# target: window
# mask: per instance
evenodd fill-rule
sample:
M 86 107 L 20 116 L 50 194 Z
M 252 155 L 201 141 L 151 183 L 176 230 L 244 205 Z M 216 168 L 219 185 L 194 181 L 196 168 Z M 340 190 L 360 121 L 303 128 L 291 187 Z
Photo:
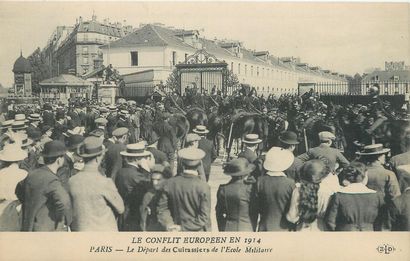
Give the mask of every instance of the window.
M 265 73 L 265 68 L 262 68 L 262 77 L 264 77 Z
M 253 76 L 253 66 L 251 66 L 251 76 Z
M 242 64 L 238 63 L 238 74 L 241 74 L 241 65 Z
M 394 76 L 394 81 L 399 81 L 399 76 Z
M 177 55 L 176 51 L 173 51 L 172 54 L 172 65 L 175 66 L 177 62 Z
M 233 73 L 234 64 L 235 63 L 231 62 L 231 70 Z
M 407 83 L 405 84 L 406 92 L 407 93 L 409 93 L 409 84 Z
M 84 41 L 88 41 L 88 34 L 86 33 L 83 34 L 84 40 Z
M 377 74 L 375 77 L 376 82 L 377 81 L 379 80 L 379 76 Z
M 384 86 L 386 88 L 388 88 L 388 83 L 385 83 Z
M 188 55 L 189 54 L 185 53 L 185 61 L 187 61 Z
M 131 54 L 131 66 L 138 66 L 138 53 L 137 51 L 133 51 L 129 54 Z
M 258 77 L 259 75 L 259 67 L 257 67 L 257 73 L 256 71 Z
M 83 64 L 88 64 L 88 57 L 83 57 Z

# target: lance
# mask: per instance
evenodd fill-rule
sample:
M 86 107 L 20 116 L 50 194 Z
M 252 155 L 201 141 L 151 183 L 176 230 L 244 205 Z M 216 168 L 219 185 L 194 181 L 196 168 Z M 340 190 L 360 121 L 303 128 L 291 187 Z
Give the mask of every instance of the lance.
M 307 152 L 309 148 L 308 147 L 308 142 L 306 133 L 306 129 L 304 127 L 303 132 L 304 136 L 305 146 L 306 152 Z

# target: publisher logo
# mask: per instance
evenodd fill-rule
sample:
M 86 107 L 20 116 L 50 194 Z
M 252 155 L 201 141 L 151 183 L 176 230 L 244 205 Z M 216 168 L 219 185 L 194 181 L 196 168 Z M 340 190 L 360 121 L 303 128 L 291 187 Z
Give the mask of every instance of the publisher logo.
M 379 253 L 382 254 L 390 254 L 396 250 L 396 248 L 395 247 L 388 244 L 384 244 L 380 245 L 376 248 Z

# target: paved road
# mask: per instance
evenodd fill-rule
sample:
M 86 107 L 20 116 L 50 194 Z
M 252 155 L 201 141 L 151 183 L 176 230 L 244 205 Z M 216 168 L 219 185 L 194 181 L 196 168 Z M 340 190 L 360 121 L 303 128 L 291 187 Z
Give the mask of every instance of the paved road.
M 222 163 L 221 159 L 218 158 L 212 165 L 210 177 L 208 183 L 210 185 L 211 189 L 211 214 L 212 230 L 213 232 L 217 232 L 218 230 L 215 212 L 216 200 L 216 195 L 218 188 L 220 184 L 225 184 L 230 181 L 230 177 L 224 174 L 223 175 Z

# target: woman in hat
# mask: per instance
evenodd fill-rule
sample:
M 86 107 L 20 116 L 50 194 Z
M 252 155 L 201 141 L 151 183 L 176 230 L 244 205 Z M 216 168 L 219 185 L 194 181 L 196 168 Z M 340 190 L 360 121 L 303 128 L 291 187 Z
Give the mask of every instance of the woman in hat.
M 151 169 L 151 187 L 144 196 L 142 202 L 140 209 L 141 217 L 141 227 L 143 231 L 166 231 L 166 228 L 161 225 L 158 220 L 157 213 L 157 206 L 162 193 L 162 189 L 165 183 L 168 179 L 172 177 L 172 172 L 169 166 L 165 166 L 160 164 L 155 164 Z
M 266 171 L 266 175 L 259 177 L 257 184 L 257 196 L 259 204 L 258 211 L 260 216 L 259 227 L 259 231 L 288 231 L 290 227 L 289 222 L 285 219 L 289 209 L 292 193 L 295 187 L 295 184 L 293 180 L 287 177 L 284 171 L 290 167 L 294 159 L 292 152 L 278 147 L 272 147 L 267 153 L 263 166 Z
M 224 166 L 224 174 L 231 176 L 231 179 L 228 184 L 220 185 L 217 194 L 216 215 L 219 231 L 255 231 L 258 213 L 255 191 L 255 186 L 256 182 L 255 178 L 249 175 L 256 167 L 244 158 L 239 158 L 231 161 Z
M 21 225 L 21 217 L 17 208 L 20 204 L 15 194 L 15 189 L 18 183 L 27 177 L 27 172 L 19 167 L 19 163 L 28 156 L 26 151 L 22 150 L 18 144 L 7 144 L 0 153 L 0 159 L 2 167 L 0 171 L 0 231 L 20 231 Z
M 383 194 L 374 190 L 370 189 L 366 186 L 368 179 L 366 172 L 366 166 L 359 162 L 352 162 L 348 167 L 344 168 L 340 175 L 341 180 L 345 186 L 337 193 L 334 196 L 329 204 L 328 214 L 326 221 L 329 229 L 334 231 L 369 231 L 380 230 L 383 219 L 381 210 L 384 204 Z
M 330 170 L 329 167 L 321 160 L 317 159 L 315 160 L 310 160 L 303 165 L 301 171 L 300 183 L 296 183 L 296 187 L 293 192 L 289 211 L 287 215 L 287 220 L 292 223 L 296 224 L 296 230 L 309 231 L 324 231 L 326 227 L 324 222 L 324 218 L 328 204 L 333 192 L 327 193 L 328 190 L 320 190 L 322 181 L 328 174 Z

